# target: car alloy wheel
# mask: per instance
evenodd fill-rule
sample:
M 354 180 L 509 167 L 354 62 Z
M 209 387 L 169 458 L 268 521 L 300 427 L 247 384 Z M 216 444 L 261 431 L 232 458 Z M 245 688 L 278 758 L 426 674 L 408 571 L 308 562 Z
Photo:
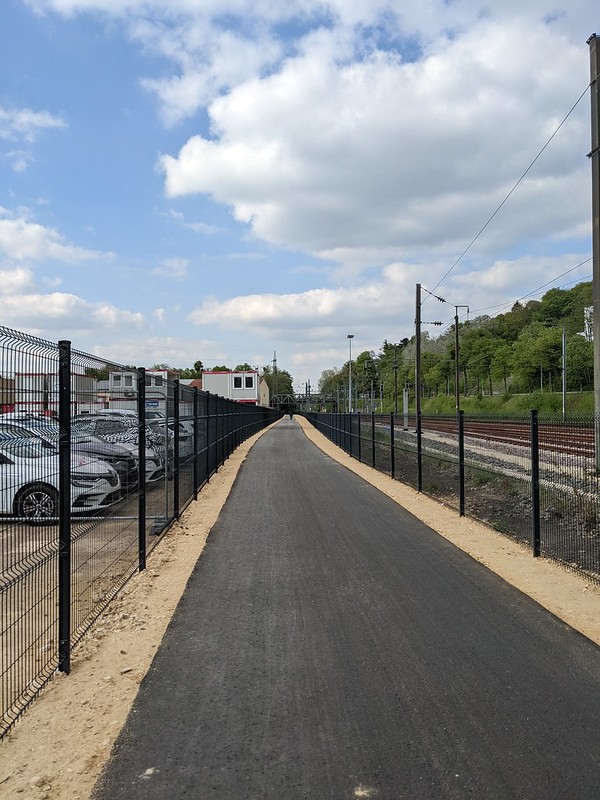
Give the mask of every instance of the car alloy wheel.
M 44 521 L 58 516 L 58 492 L 54 488 L 41 484 L 35 484 L 21 490 L 15 501 L 15 510 L 16 516 L 25 518 L 32 521 Z

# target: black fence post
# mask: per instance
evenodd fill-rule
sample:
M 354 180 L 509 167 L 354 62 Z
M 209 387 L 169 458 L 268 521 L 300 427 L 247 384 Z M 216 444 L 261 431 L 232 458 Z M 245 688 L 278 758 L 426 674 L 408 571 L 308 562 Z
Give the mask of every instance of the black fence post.
M 173 466 L 173 494 L 174 518 L 179 520 L 180 512 L 180 461 L 179 457 L 180 447 L 180 434 L 179 430 L 180 416 L 180 384 L 178 379 L 175 379 L 173 383 L 174 423 L 174 452 L 173 457 L 174 461 Z M 167 437 L 168 435 L 168 427 L 167 429 Z
M 138 556 L 138 571 L 143 571 L 146 567 L 146 439 L 145 416 L 146 379 L 145 368 L 141 367 L 137 371 L 138 375 L 137 380 L 138 432 Z
M 199 474 L 199 447 L 198 404 L 198 391 L 197 387 L 193 387 L 193 451 L 194 455 L 193 468 L 194 500 L 198 500 Z
M 531 410 L 531 455 L 532 487 L 532 553 L 534 557 L 540 556 L 540 496 L 539 473 L 539 435 L 538 410 Z
M 416 416 L 417 455 L 417 491 L 421 493 L 423 486 L 423 465 L 422 442 L 422 415 L 419 411 Z
M 372 467 L 375 468 L 376 462 L 375 434 L 375 415 L 373 411 L 371 414 L 371 437 L 372 463 Z
M 71 488 L 70 480 L 71 462 L 71 390 L 70 385 L 71 363 L 71 341 L 62 340 L 58 342 L 59 352 L 59 504 L 58 508 L 59 520 L 58 585 L 58 670 L 65 673 L 70 673 L 71 644 L 70 639 L 71 617 Z
M 390 417 L 390 474 L 393 480 L 395 477 L 395 432 L 394 428 L 395 424 L 395 419 L 394 412 L 391 412 Z
M 465 463 L 464 440 L 464 411 L 459 409 L 458 416 L 458 443 L 459 465 L 459 516 L 465 516 Z
M 210 480 L 211 473 L 210 470 L 210 399 L 211 395 L 207 391 L 206 396 L 206 413 L 205 418 L 206 440 L 205 438 L 206 446 L 206 476 L 207 484 Z
M 357 425 L 358 447 L 358 459 L 361 464 L 362 462 L 362 457 L 361 434 L 361 415 L 359 412 L 357 415 Z

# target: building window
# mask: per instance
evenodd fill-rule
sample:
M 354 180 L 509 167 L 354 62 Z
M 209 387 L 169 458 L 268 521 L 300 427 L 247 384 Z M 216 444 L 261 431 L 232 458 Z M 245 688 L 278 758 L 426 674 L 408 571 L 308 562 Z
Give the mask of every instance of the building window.
M 245 376 L 245 388 L 250 389 L 254 388 L 254 383 L 253 376 Z
M 234 389 L 241 389 L 242 387 L 242 380 L 241 376 L 234 376 L 233 383 Z
M 122 385 L 121 384 L 121 375 L 113 374 L 112 379 L 113 377 L 113 385 L 118 386 Z
M 162 386 L 163 384 L 163 377 L 161 376 L 154 376 L 154 385 L 157 386 Z
M 132 387 L 133 385 L 133 379 L 131 375 L 128 375 L 124 376 L 124 385 L 128 387 Z

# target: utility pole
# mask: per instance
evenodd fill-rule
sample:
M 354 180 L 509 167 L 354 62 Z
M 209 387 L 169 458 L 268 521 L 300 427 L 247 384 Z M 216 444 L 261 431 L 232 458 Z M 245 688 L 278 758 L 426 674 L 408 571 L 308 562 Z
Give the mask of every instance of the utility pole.
M 395 400 L 394 407 L 396 416 L 398 413 L 398 384 L 397 373 L 398 369 L 397 358 L 397 346 L 398 345 L 394 344 L 394 363 L 393 367 L 394 371 L 394 392 Z
M 416 308 L 415 327 L 416 331 L 415 352 L 415 401 L 417 420 L 421 412 L 421 283 L 416 283 Z
M 457 416 L 460 410 L 460 380 L 459 347 L 459 327 L 458 308 L 465 308 L 469 313 L 469 307 L 465 305 L 455 305 L 455 319 L 454 317 L 455 325 L 455 408 Z
M 421 283 L 416 284 L 416 315 L 415 319 L 416 337 L 415 390 L 416 422 L 417 456 L 417 491 L 422 492 L 422 432 L 421 405 L 421 296 Z
M 276 351 L 274 351 L 274 355 L 272 363 L 273 375 L 273 400 L 277 399 L 277 362 Z
M 561 346 L 562 352 L 561 364 L 562 382 L 562 416 L 564 422 L 566 419 L 566 379 L 567 375 L 566 354 L 566 328 L 563 324 L 562 333 L 562 339 Z
M 348 334 L 347 338 L 349 341 L 349 364 L 348 373 L 349 377 L 348 390 L 348 413 L 351 413 L 353 409 L 352 404 L 352 339 L 354 338 L 354 334 Z
M 587 43 L 590 49 L 591 128 L 591 150 L 588 156 L 591 160 L 592 174 L 592 243 L 593 277 L 593 328 L 595 423 L 595 453 L 596 469 L 600 471 L 600 305 L 600 105 L 599 98 L 600 58 L 597 34 L 592 34 Z

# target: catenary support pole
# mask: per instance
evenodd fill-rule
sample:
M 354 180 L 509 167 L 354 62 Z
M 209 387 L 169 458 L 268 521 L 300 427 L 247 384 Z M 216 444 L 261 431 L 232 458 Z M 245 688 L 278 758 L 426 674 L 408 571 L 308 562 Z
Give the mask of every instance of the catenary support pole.
M 421 283 L 416 283 L 416 308 L 415 325 L 416 331 L 415 354 L 416 358 L 415 365 L 415 394 L 416 416 L 417 456 L 417 491 L 422 492 L 422 449 L 421 406 Z
M 590 52 L 591 131 L 591 150 L 589 154 L 592 172 L 592 249 L 593 271 L 593 327 L 594 349 L 595 447 L 595 457 L 596 469 L 600 472 L 600 103 L 599 98 L 600 56 L 597 34 L 593 34 L 588 41 Z

